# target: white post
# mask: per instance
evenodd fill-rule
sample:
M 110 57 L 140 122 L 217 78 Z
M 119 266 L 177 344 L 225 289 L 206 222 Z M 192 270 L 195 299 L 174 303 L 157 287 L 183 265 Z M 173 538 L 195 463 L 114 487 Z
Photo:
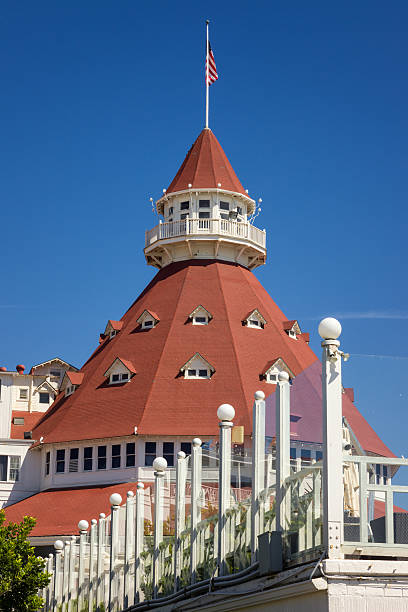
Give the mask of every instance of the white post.
M 161 576 L 160 557 L 160 545 L 163 540 L 163 509 L 164 501 L 163 490 L 165 471 L 167 467 L 167 462 L 165 458 L 161 457 L 157 457 L 153 462 L 155 481 L 155 496 L 154 519 L 154 543 L 153 566 L 153 599 L 157 599 L 159 592 L 159 581 Z
M 227 520 L 226 513 L 230 506 L 231 499 L 231 430 L 233 425 L 232 420 L 235 415 L 235 410 L 230 404 L 222 404 L 217 411 L 217 415 L 220 421 L 219 425 L 220 429 L 219 460 L 219 495 L 218 528 L 218 567 L 219 575 L 223 575 L 227 574 L 227 569 L 226 558 L 228 547 Z
M 97 531 L 97 568 L 96 591 L 96 596 L 97 610 L 103 602 L 105 605 L 105 593 L 104 588 L 105 584 L 104 579 L 104 571 L 105 569 L 104 564 L 105 542 L 105 522 L 106 516 L 104 513 L 100 513 Z
M 263 391 L 257 391 L 255 394 L 255 400 L 253 406 L 253 430 L 252 453 L 252 492 L 251 515 L 251 551 L 252 563 L 256 562 L 258 555 L 258 537 L 263 526 L 264 504 L 261 496 L 265 486 L 265 395 Z
M 205 71 L 206 93 L 206 114 L 205 127 L 208 128 L 209 126 L 209 22 L 207 19 L 206 24 L 206 56 Z
M 69 576 L 70 554 L 70 541 L 66 539 L 64 546 L 64 554 L 63 559 L 64 561 L 63 566 L 62 589 L 62 608 L 65 612 L 68 606 L 68 594 L 70 589 L 69 584 Z
M 276 527 L 277 531 L 284 531 L 289 528 L 290 518 L 290 492 L 285 490 L 284 483 L 290 474 L 290 394 L 289 375 L 284 370 L 278 374 L 278 382 L 276 390 L 276 499 L 275 503 L 276 513 Z
M 144 532 L 144 487 L 143 483 L 138 483 L 136 493 L 135 520 L 135 562 L 134 593 L 134 602 L 137 603 L 143 601 L 144 595 L 140 588 L 142 572 L 142 564 L 141 553 L 143 552 Z
M 68 601 L 67 608 L 69 612 L 72 610 L 73 588 L 74 577 L 75 567 L 75 552 L 76 536 L 72 535 L 69 544 L 69 558 L 68 581 L 68 591 L 67 595 Z
M 109 612 L 114 611 L 114 602 L 118 595 L 116 587 L 116 577 L 115 573 L 116 569 L 116 564 L 118 553 L 119 531 L 119 514 L 120 504 L 122 503 L 122 499 L 121 495 L 117 493 L 113 493 L 109 499 L 111 506 L 111 526 L 110 559 L 109 582 L 109 587 L 108 608 Z
M 191 585 L 197 581 L 197 569 L 199 553 L 199 543 L 197 531 L 198 524 L 201 520 L 201 510 L 200 499 L 201 495 L 202 465 L 202 450 L 201 446 L 202 442 L 199 438 L 194 438 L 192 443 L 191 466 L 191 538 L 190 542 L 191 548 L 190 561 Z
M 79 554 L 78 577 L 78 611 L 82 612 L 83 603 L 84 599 L 84 579 L 85 549 L 87 533 L 89 526 L 88 522 L 86 520 L 82 520 L 78 522 L 79 538 Z
M 324 543 L 329 558 L 342 558 L 341 548 L 344 512 L 343 489 L 342 404 L 341 355 L 339 348 L 340 343 L 337 339 L 341 333 L 341 325 L 336 319 L 326 318 L 319 323 L 319 334 L 323 338 L 322 369 L 323 426 L 323 535 Z
M 183 451 L 179 451 L 177 455 L 176 472 L 176 486 L 175 509 L 175 532 L 174 555 L 174 589 L 176 593 L 180 586 L 180 580 L 182 565 L 182 550 L 180 537 L 185 528 L 185 497 L 187 465 L 186 460 L 186 455 Z
M 95 549 L 97 533 L 97 520 L 92 518 L 91 522 L 90 537 L 89 570 L 89 577 L 88 600 L 88 612 L 93 612 L 95 595 L 96 591 L 95 586 L 95 580 L 96 578 L 94 562 L 95 560 Z
M 53 593 L 53 587 L 55 579 L 54 568 L 54 554 L 50 553 L 47 560 L 46 566 L 46 570 L 51 576 L 50 582 L 46 588 L 45 609 L 47 612 L 52 609 Z
M 132 516 L 133 510 L 135 503 L 133 491 L 128 491 L 127 493 L 125 523 L 125 550 L 124 573 L 124 584 L 123 605 L 125 609 L 134 602 L 130 602 L 130 567 L 132 532 L 132 523 L 133 525 Z
M 55 557 L 54 584 L 53 604 L 52 607 L 53 612 L 56 612 L 58 608 L 61 603 L 61 589 L 63 586 L 63 579 L 61 562 L 62 560 L 62 552 L 64 548 L 64 543 L 60 540 L 54 541 Z

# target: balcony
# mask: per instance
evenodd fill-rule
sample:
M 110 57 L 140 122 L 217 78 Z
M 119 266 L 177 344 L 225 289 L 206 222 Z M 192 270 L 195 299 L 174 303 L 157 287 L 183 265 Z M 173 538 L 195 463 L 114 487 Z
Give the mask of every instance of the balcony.
M 256 247 L 264 250 L 266 246 L 266 232 L 257 228 L 249 223 L 245 223 L 232 220 L 226 220 L 215 218 L 208 219 L 188 219 L 177 221 L 161 223 L 150 230 L 146 232 L 145 243 L 145 248 L 150 247 L 160 240 L 167 240 L 171 241 L 180 237 L 191 236 L 191 239 L 198 239 L 202 236 L 214 237 L 216 239 L 222 236 L 226 238 L 241 243 L 249 242 Z

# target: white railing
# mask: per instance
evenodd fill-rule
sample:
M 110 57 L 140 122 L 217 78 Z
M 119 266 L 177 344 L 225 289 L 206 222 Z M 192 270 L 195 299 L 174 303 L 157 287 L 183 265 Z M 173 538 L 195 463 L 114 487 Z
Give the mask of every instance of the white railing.
M 150 230 L 146 232 L 145 243 L 146 247 L 150 246 L 159 240 L 173 238 L 181 236 L 206 234 L 217 236 L 223 236 L 248 240 L 254 244 L 263 248 L 266 246 L 266 232 L 257 228 L 251 224 L 230 220 L 212 218 L 208 219 L 190 219 L 161 223 Z

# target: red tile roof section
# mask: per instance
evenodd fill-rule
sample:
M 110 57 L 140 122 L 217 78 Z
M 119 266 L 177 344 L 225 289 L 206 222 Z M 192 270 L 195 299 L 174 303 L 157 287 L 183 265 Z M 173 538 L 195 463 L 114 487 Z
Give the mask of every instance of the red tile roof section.
M 41 418 L 44 416 L 44 412 L 38 412 L 18 411 L 12 411 L 11 434 L 11 439 L 24 439 L 24 432 L 28 431 L 32 431 Z M 12 420 L 16 417 L 17 418 L 24 418 L 24 425 L 14 425 Z
M 137 372 L 133 363 L 129 360 L 124 359 L 120 357 L 118 358 L 122 363 L 131 373 L 136 374 Z
M 295 320 L 292 320 L 288 321 L 284 321 L 283 324 L 283 328 L 285 331 L 290 330 L 294 327 L 293 326 L 298 322 Z
M 224 190 L 240 193 L 248 197 L 241 183 L 236 175 L 219 142 L 211 130 L 206 127 L 200 134 L 192 146 L 176 175 L 167 190 L 167 194 L 188 189 L 188 185 L 191 184 L 193 188 L 217 188 L 219 182 Z
M 73 385 L 81 385 L 84 377 L 84 374 L 81 372 L 75 372 L 67 371 L 66 374 L 70 381 Z
M 108 324 L 110 324 L 113 330 L 119 331 L 122 329 L 123 325 L 123 321 L 120 321 L 108 320 Z
M 136 482 L 123 483 L 80 488 L 56 489 L 43 491 L 5 508 L 6 516 L 6 521 L 20 522 L 24 516 L 32 516 L 37 518 L 37 523 L 32 532 L 31 536 L 51 536 L 78 535 L 78 521 L 84 519 L 90 523 L 92 519 L 98 519 L 100 513 L 110 514 L 109 496 L 113 493 L 120 493 L 125 504 L 127 491 L 131 490 L 136 493 Z M 145 485 L 146 489 L 151 485 Z
M 258 379 L 267 363 L 281 357 L 295 376 L 316 367 L 315 379 L 311 384 L 314 390 L 305 416 L 312 424 L 310 435 L 321 426 L 321 367 L 315 354 L 305 342 L 295 342 L 282 332 L 282 322 L 287 319 L 251 271 L 237 264 L 213 260 L 191 260 L 171 264 L 161 269 L 123 317 L 123 329 L 113 342 L 103 342 L 82 368 L 84 380 L 80 388 L 70 397 L 58 396 L 33 433 L 35 440 L 44 435 L 44 443 L 123 436 L 133 434 L 136 425 L 140 435 L 218 436 L 217 406 L 225 402 L 231 403 L 237 412 L 233 424 L 244 426 L 246 435 L 251 434 L 253 393 L 260 388 L 268 396 L 275 392 L 275 386 Z M 393 455 L 368 424 L 347 396 L 343 395 L 344 413 L 365 450 L 387 456 Z M 124 386 L 105 386 L 104 373 L 119 354 L 132 362 L 138 373 Z M 215 369 L 215 374 L 208 380 L 189 380 L 179 375 L 179 368 L 197 352 L 201 353 Z M 194 326 L 186 323 L 186 315 L 203 301 L 214 317 L 208 326 Z M 262 331 L 242 325 L 242 312 L 252 312 L 255 304 L 269 322 Z M 145 333 L 137 323 L 138 314 L 146 309 L 158 313 L 161 323 Z

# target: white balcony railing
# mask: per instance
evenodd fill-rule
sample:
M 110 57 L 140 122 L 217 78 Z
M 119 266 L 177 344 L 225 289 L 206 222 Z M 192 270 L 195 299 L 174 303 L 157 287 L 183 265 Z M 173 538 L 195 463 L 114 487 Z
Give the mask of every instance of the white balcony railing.
M 147 247 L 162 239 L 166 239 L 189 235 L 206 235 L 223 236 L 247 240 L 260 247 L 265 248 L 266 244 L 266 232 L 257 228 L 249 223 L 245 223 L 232 220 L 226 220 L 214 218 L 208 219 L 191 219 L 162 223 L 156 226 L 152 229 L 146 232 L 145 245 Z

